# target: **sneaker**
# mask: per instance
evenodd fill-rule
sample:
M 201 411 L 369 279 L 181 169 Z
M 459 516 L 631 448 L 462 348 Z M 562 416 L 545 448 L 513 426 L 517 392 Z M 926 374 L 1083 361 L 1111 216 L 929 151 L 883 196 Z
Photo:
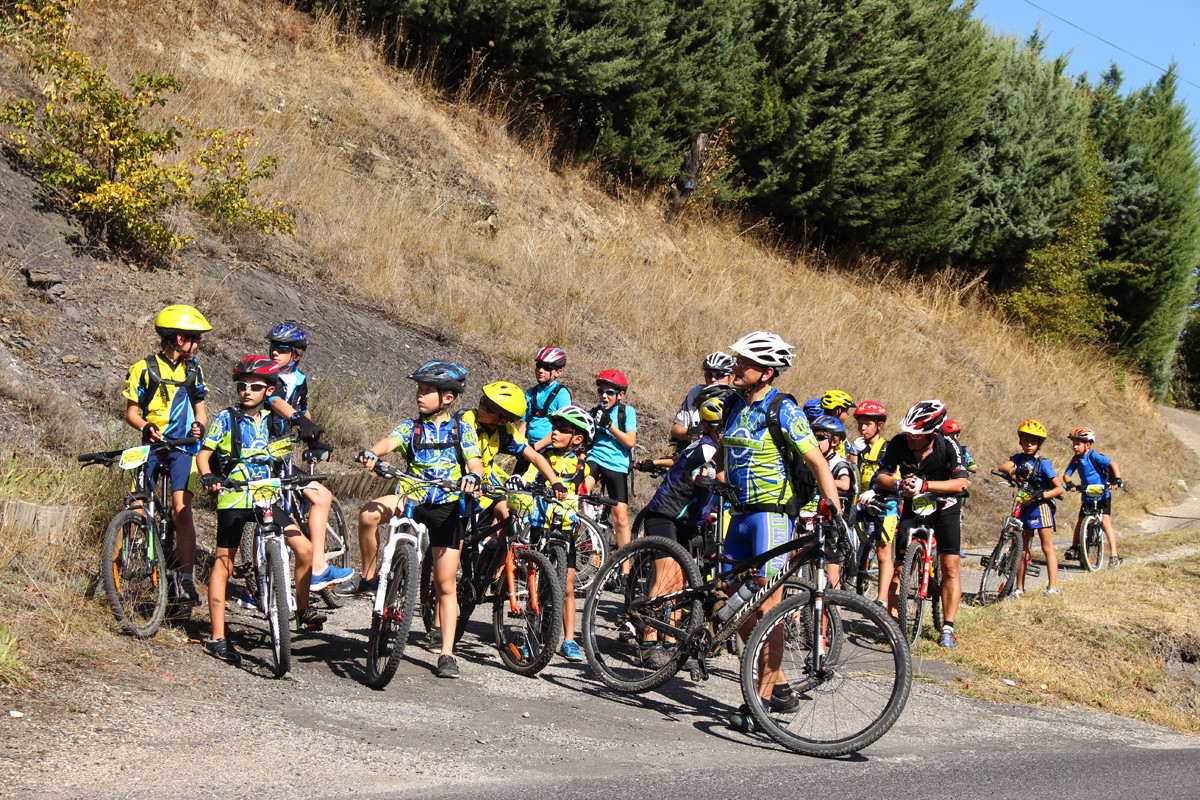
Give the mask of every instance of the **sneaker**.
M 1120 566 L 1123 562 L 1123 558 L 1119 556 L 1113 556 L 1109 558 L 1108 565 L 1110 567 L 1115 567 Z
M 946 648 L 955 648 L 957 645 L 957 639 L 952 629 L 947 628 L 943 628 L 939 642 L 939 646 Z
M 311 579 L 310 587 L 310 591 L 317 592 L 330 586 L 343 583 L 347 581 L 354 576 L 354 570 L 349 568 L 342 568 L 331 565 L 327 565 L 325 569 L 320 573 L 314 573 Z
M 255 610 L 257 607 L 257 603 L 255 599 L 247 589 L 243 589 L 242 593 L 237 599 L 236 604 L 240 607 L 247 610 Z
M 1080 556 L 1080 552 L 1078 546 L 1072 546 L 1064 553 L 1063 558 L 1064 560 L 1073 561 L 1079 560 Z
M 563 642 L 560 649 L 560 653 L 566 661 L 573 663 L 578 663 L 583 661 L 584 657 L 580 648 L 575 640 L 568 640 Z
M 179 580 L 179 589 L 187 603 L 196 606 L 200 604 L 200 598 L 195 586 L 193 577 L 184 575 Z
M 441 655 L 438 660 L 436 673 L 439 678 L 455 679 L 460 677 L 460 672 L 455 657 L 448 655 Z
M 779 684 L 774 687 L 770 701 L 769 708 L 772 713 L 789 713 L 794 711 L 800 707 L 800 698 L 798 693 L 794 691 L 790 685 L 784 684 Z
M 657 644 L 642 652 L 642 665 L 655 670 L 661 669 L 671 663 L 675 657 L 675 653 L 664 646 Z
M 296 616 L 299 629 L 309 631 L 320 631 L 327 620 L 326 614 L 310 606 L 299 611 Z
M 428 650 L 435 651 L 441 650 L 440 649 L 442 639 L 440 627 L 432 627 L 427 631 L 426 638 L 426 646 Z
M 206 640 L 203 644 L 204 650 L 209 654 L 232 665 L 237 666 L 241 664 L 241 656 L 236 651 L 231 643 L 225 638 L 214 640 Z
M 1019 588 L 1014 590 L 1011 594 L 1011 598 L 1019 598 L 1024 597 L 1025 591 Z
M 373 595 L 378 587 L 378 578 L 374 578 L 370 580 L 364 579 L 361 574 L 354 574 L 352 577 L 336 584 L 333 591 L 336 596 L 343 598 L 351 597 L 362 594 Z
M 1047 597 L 1056 596 L 1061 595 L 1061 591 L 1056 588 L 1048 588 L 1044 590 L 1043 595 Z

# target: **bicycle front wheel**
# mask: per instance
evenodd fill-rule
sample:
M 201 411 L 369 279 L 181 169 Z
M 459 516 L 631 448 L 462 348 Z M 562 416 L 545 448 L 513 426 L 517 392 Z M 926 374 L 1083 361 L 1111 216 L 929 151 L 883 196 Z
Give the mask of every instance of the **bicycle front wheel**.
M 832 757 L 862 750 L 888 732 L 902 713 L 910 692 L 912 672 L 910 650 L 901 632 L 883 607 L 853 593 L 835 590 L 825 593 L 824 601 L 831 613 L 826 616 L 839 630 L 825 632 L 826 640 L 840 639 L 840 647 L 819 659 L 815 650 L 820 643 L 812 629 L 788 624 L 798 616 L 816 618 L 815 599 L 811 593 L 799 593 L 780 602 L 755 627 L 747 641 L 740 668 L 743 697 L 759 727 L 778 743 L 805 756 Z M 777 695 L 766 708 L 760 699 L 759 676 L 760 665 L 774 662 L 776 646 L 782 652 L 778 679 L 791 686 L 793 701 L 787 702 Z
M 267 565 L 267 613 L 272 645 L 272 655 L 276 677 L 283 677 L 291 670 L 291 634 L 289 622 L 288 584 L 286 572 L 286 560 L 281 555 L 276 544 L 269 544 L 266 549 Z
M 1080 539 L 1081 545 L 1079 549 L 1080 563 L 1084 570 L 1092 573 L 1104 567 L 1107 542 L 1098 517 L 1090 516 L 1085 519 L 1082 527 Z
M 601 567 L 606 560 L 610 551 L 607 540 L 598 529 L 590 523 L 581 520 L 576 526 L 574 533 L 576 545 L 577 565 L 575 587 L 576 596 L 585 596 L 590 589 Z
M 130 508 L 116 515 L 107 527 L 102 545 L 101 574 L 107 596 L 116 617 L 126 631 L 138 638 L 149 638 L 157 632 L 165 616 L 167 604 L 167 582 L 164 550 L 157 534 L 142 512 Z
M 909 646 L 915 645 L 919 637 L 926 610 L 927 596 L 922 594 L 922 581 L 926 564 L 926 555 L 928 544 L 924 539 L 916 538 L 910 542 L 903 565 L 899 590 L 899 611 L 900 626 Z
M 340 568 L 352 568 L 352 542 L 349 537 L 343 511 L 338 500 L 334 497 L 330 510 L 326 526 L 325 557 L 327 563 Z M 345 600 L 334 592 L 334 587 L 330 586 L 320 591 L 320 595 L 326 606 L 332 609 L 343 607 Z
M 700 599 L 681 594 L 686 590 L 695 591 L 701 584 L 696 563 L 680 545 L 664 538 L 651 536 L 634 540 L 618 550 L 600 571 L 587 597 L 582 622 L 583 646 L 589 665 L 605 685 L 615 690 L 630 693 L 641 693 L 662 685 L 675 675 L 682 663 L 678 656 L 656 667 L 643 661 L 642 643 L 649 637 L 663 642 L 664 633 L 651 623 L 666 624 L 684 630 L 686 639 L 705 622 Z M 628 575 L 621 575 L 623 565 L 628 565 Z
M 1022 553 L 1015 532 L 1006 527 L 988 559 L 984 569 L 977 598 L 980 605 L 985 605 L 1008 597 L 1016 587 L 1016 575 Z
M 543 554 L 521 547 L 513 551 L 513 565 L 510 573 L 507 566 L 501 574 L 502 587 L 495 600 L 493 610 L 493 629 L 500 657 L 506 668 L 515 673 L 526 676 L 535 675 L 547 665 L 557 649 L 561 637 L 564 597 L 561 584 L 555 569 Z
M 878 560 L 874 540 L 869 529 L 864 527 L 860 532 L 858 553 L 856 554 L 857 568 L 855 579 L 855 588 L 858 594 L 865 596 L 873 595 L 877 592 L 878 578 Z
M 367 684 L 374 689 L 383 689 L 393 678 L 406 645 L 417 601 L 418 581 L 417 555 L 414 546 L 403 542 L 394 551 L 390 566 L 382 613 L 374 613 L 368 640 L 367 671 Z

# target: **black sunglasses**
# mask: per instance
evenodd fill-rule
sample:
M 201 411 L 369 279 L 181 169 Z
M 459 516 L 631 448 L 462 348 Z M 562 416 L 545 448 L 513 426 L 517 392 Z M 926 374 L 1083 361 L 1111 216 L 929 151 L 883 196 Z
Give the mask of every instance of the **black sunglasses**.
M 563 433 L 572 434 L 572 435 L 581 433 L 583 432 L 571 425 L 564 423 L 557 423 L 553 425 L 553 431 Z
M 815 439 L 818 441 L 823 441 L 830 440 L 831 436 L 827 434 L 815 434 Z
M 557 365 L 551 364 L 544 362 L 539 361 L 535 362 L 535 367 L 549 371 L 554 371 L 561 368 Z
M 290 353 L 294 351 L 295 347 L 289 344 L 271 343 L 269 349 L 270 352 L 286 353 Z

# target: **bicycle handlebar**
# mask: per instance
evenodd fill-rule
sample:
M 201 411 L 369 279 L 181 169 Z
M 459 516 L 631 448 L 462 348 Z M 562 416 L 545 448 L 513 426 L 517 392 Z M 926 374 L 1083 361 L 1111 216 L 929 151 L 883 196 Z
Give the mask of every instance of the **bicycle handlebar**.
M 299 473 L 275 479 L 270 479 L 243 481 L 226 477 L 221 480 L 222 491 L 229 490 L 243 490 L 252 488 L 253 484 L 273 480 L 278 480 L 282 489 L 302 486 L 312 482 L 316 482 L 328 480 L 329 476 L 325 475 Z
M 111 465 L 126 450 L 132 448 L 121 448 L 121 449 L 77 455 L 77 460 L 84 466 L 98 464 Z M 151 451 L 157 451 L 188 446 L 195 444 L 201 440 L 195 437 L 184 437 L 176 439 L 164 439 L 150 444 Z

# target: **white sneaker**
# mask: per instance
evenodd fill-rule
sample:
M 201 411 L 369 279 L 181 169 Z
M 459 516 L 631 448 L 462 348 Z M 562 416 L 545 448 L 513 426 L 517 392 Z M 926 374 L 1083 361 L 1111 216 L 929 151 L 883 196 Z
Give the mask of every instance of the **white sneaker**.
M 1011 595 L 1012 598 L 1020 598 L 1024 596 L 1025 592 L 1023 589 L 1018 588 L 1013 591 Z
M 1047 597 L 1053 596 L 1057 596 L 1061 595 L 1061 591 L 1056 588 L 1047 588 L 1042 594 Z

